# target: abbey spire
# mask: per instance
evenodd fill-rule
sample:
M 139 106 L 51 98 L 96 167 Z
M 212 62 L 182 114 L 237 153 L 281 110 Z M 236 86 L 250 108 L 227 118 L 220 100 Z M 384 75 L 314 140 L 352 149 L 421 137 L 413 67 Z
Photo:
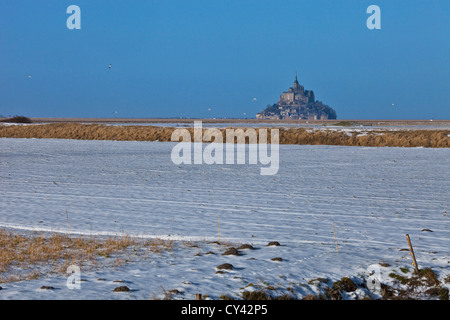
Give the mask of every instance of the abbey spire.
M 297 92 L 303 89 L 303 87 L 299 84 L 297 76 L 297 71 L 295 74 L 295 80 L 293 84 L 293 87 L 294 91 L 298 91 Z

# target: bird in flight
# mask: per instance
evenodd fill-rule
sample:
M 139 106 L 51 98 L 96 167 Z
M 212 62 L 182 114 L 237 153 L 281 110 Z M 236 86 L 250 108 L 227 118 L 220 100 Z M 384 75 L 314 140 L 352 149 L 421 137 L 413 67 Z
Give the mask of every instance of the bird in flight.
M 27 78 L 31 79 L 33 77 L 30 75 L 28 75 Z
M 111 69 L 112 65 L 110 63 L 108 69 Z

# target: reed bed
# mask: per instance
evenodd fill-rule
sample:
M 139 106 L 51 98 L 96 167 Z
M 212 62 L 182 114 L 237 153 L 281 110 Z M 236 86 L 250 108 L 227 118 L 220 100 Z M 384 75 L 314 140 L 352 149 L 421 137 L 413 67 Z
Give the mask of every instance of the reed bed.
M 372 147 L 412 147 L 445 148 L 450 147 L 450 130 L 367 130 L 366 132 L 346 130 L 347 131 L 323 129 L 319 130 L 308 130 L 304 128 L 277 128 L 279 132 L 279 144 L 313 145 L 367 146 Z M 0 125 L 0 137 L 9 138 L 52 138 L 63 139 L 96 140 L 139 141 L 171 141 L 172 133 L 177 128 L 171 127 L 145 126 L 115 126 L 103 124 L 58 123 L 50 124 L 18 125 Z M 225 143 L 226 132 L 224 127 L 220 129 Z M 186 129 L 194 136 L 192 127 Z M 275 128 L 267 128 L 270 143 L 270 130 Z

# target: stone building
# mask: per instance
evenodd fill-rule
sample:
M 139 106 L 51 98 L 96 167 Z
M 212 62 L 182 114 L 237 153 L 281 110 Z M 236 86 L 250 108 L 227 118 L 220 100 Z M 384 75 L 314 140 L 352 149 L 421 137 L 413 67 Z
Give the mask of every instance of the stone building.
M 312 90 L 305 90 L 303 86 L 299 84 L 296 73 L 293 86 L 281 94 L 278 103 L 271 106 L 270 105 L 264 110 L 256 115 L 256 119 L 306 119 L 310 120 L 327 119 L 336 119 L 336 112 L 331 108 L 320 101 L 316 101 L 314 93 Z

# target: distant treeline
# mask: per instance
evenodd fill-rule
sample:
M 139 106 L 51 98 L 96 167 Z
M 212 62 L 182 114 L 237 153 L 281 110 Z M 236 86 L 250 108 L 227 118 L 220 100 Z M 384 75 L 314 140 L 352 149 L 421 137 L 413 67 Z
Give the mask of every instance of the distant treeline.
M 0 122 L 13 123 L 32 123 L 32 120 L 30 118 L 23 116 L 15 116 L 13 117 L 0 120 Z

